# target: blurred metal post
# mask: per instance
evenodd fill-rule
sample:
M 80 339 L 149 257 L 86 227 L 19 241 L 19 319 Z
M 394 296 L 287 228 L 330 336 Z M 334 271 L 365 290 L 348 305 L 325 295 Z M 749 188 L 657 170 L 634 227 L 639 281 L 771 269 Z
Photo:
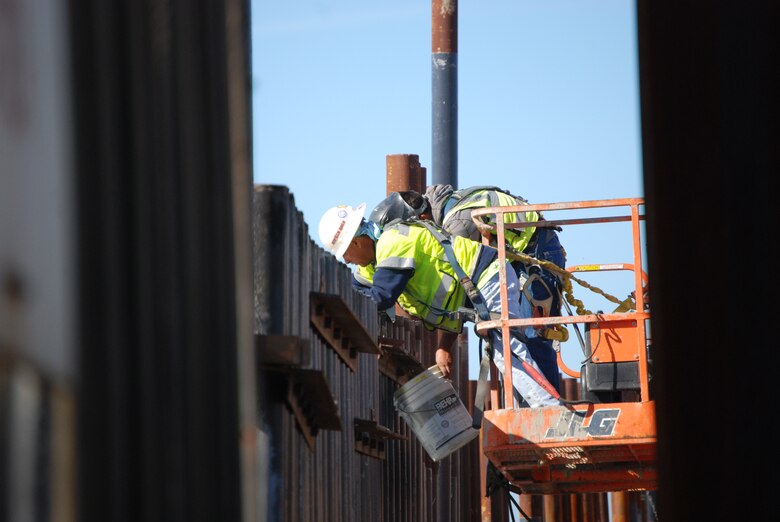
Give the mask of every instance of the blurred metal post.
M 67 2 L 73 125 L 66 133 L 73 140 L 74 186 L 61 187 L 74 197 L 78 235 L 69 239 L 77 250 L 77 335 L 78 357 L 77 421 L 77 520 L 85 522 L 111 520 L 250 520 L 254 517 L 254 431 L 253 348 L 251 326 L 249 199 L 251 195 L 249 129 L 248 5 L 244 2 L 103 2 Z
M 78 203 L 74 195 L 75 176 L 72 159 L 71 71 L 69 16 L 66 3 L 14 0 L 0 4 L 0 62 L 3 68 L 0 83 L 0 285 L 0 520 L 54 520 L 69 522 L 78 520 L 75 498 L 79 471 L 75 464 L 76 404 L 79 359 L 76 327 L 78 300 L 75 276 L 78 252 L 72 239 L 79 234 L 75 216 Z
M 556 501 L 557 495 L 551 494 L 547 494 L 542 496 L 543 502 L 543 515 L 545 522 L 554 522 L 557 520 L 557 516 Z
M 611 493 L 612 505 L 611 514 L 612 518 L 612 522 L 629 522 L 629 513 L 628 492 L 621 491 Z
M 227 71 L 225 80 L 229 115 L 227 126 L 230 132 L 229 148 L 230 164 L 229 174 L 232 194 L 231 205 L 233 232 L 237 238 L 233 245 L 233 276 L 235 299 L 236 351 L 240 444 L 240 465 L 242 521 L 260 520 L 263 515 L 257 511 L 263 507 L 256 497 L 267 489 L 265 483 L 260 483 L 257 468 L 261 467 L 263 461 L 258 450 L 257 403 L 261 397 L 257 391 L 253 331 L 253 290 L 246 282 L 253 280 L 251 215 L 252 199 L 252 182 L 249 115 L 251 111 L 247 82 L 250 77 L 247 39 L 248 35 L 249 6 L 242 0 L 225 0 L 225 10 L 226 61 Z

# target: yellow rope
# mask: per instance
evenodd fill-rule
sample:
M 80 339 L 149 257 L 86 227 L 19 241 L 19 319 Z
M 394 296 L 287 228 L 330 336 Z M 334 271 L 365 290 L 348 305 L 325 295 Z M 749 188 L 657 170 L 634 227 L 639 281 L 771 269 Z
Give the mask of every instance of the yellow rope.
M 564 297 L 568 303 L 574 306 L 578 315 L 593 315 L 591 311 L 587 310 L 582 302 L 574 296 L 572 284 L 572 280 L 584 287 L 604 297 L 608 300 L 622 307 L 626 306 L 625 300 L 622 301 L 598 288 L 578 278 L 568 271 L 549 261 L 544 260 L 540 260 L 528 255 L 511 251 L 506 251 L 506 257 L 512 260 L 520 261 L 526 265 L 531 265 L 536 264 L 558 275 L 562 282 L 562 292 Z M 472 217 L 477 229 L 482 233 L 489 232 L 492 242 L 490 246 L 496 249 L 496 233 L 495 224 L 486 223 L 476 218 Z
M 566 270 L 549 261 L 544 260 L 540 260 L 526 254 L 511 252 L 506 252 L 507 258 L 522 262 L 527 265 L 536 264 L 558 275 L 562 281 L 562 292 L 568 303 L 574 306 L 578 315 L 592 315 L 591 311 L 587 310 L 582 302 L 574 296 L 572 282 L 572 280 L 584 287 L 604 297 L 608 300 L 622 306 L 624 302 L 596 287 L 578 278 Z

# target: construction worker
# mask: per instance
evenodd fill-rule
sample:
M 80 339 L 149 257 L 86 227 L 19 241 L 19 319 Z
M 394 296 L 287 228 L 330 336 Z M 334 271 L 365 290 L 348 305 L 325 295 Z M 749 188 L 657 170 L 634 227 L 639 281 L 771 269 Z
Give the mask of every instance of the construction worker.
M 466 279 L 474 284 L 477 294 L 469 293 L 475 306 L 500 315 L 501 309 L 498 256 L 495 249 L 466 238 L 453 236 L 446 242 L 441 241 L 442 230 L 433 223 L 416 220 L 387 223 L 381 231 L 375 223 L 365 220 L 365 203 L 356 207 L 344 206 L 333 207 L 324 213 L 319 224 L 319 236 L 324 247 L 338 258 L 361 267 L 372 267 L 370 286 L 361 285 L 363 293 L 371 297 L 380 310 L 391 309 L 397 302 L 410 315 L 421 320 L 426 327 L 446 332 L 440 339 L 435 356 L 436 363 L 445 377 L 450 374 L 452 361 L 451 351 L 455 340 L 462 329 L 462 315 L 458 312 L 466 303 L 467 292 L 459 281 Z M 512 332 L 510 341 L 514 387 L 530 407 L 561 405 L 557 393 L 544 378 L 518 333 Z M 507 270 L 507 290 L 509 297 L 509 317 L 519 317 L 519 283 L 513 270 Z M 496 365 L 503 372 L 503 346 L 501 330 L 491 330 Z
M 479 186 L 456 190 L 449 184 L 436 184 L 428 187 L 424 195 L 414 191 L 394 192 L 377 205 L 369 218 L 380 226 L 397 219 L 407 219 L 416 217 L 423 220 L 431 220 L 451 234 L 481 242 L 482 236 L 471 216 L 472 210 L 479 208 L 523 205 L 528 204 L 526 200 L 496 187 L 488 186 Z M 512 263 L 521 285 L 520 300 L 520 317 L 561 316 L 561 283 L 557 275 L 540 265 L 527 266 L 519 260 Z M 505 234 L 507 251 L 525 254 L 536 259 L 551 262 L 560 268 L 565 268 L 566 254 L 560 243 L 557 233 L 560 229 L 549 227 L 527 227 L 515 229 L 506 229 Z M 522 337 L 533 357 L 549 382 L 555 387 L 559 388 L 560 376 L 553 340 L 546 337 L 553 330 L 529 327 L 522 330 Z M 509 213 L 504 215 L 505 223 L 536 222 L 544 219 L 539 213 L 532 211 L 521 213 Z M 495 218 L 484 216 L 483 221 L 494 225 Z

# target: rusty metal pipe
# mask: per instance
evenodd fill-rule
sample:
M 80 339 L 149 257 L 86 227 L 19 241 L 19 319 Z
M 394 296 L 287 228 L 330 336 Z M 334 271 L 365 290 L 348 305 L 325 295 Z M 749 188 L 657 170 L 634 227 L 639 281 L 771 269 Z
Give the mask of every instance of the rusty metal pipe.
M 425 168 L 421 167 L 419 160 L 419 156 L 415 154 L 392 154 L 386 156 L 386 196 L 393 192 L 398 192 L 406 190 L 414 190 L 424 194 L 426 184 L 425 173 Z

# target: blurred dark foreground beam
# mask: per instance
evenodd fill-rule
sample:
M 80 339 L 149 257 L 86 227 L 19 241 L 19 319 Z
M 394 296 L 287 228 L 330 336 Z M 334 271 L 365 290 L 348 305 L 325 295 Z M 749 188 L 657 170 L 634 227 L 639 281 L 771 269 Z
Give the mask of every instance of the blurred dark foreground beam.
M 70 8 L 78 243 L 79 338 L 78 415 L 78 521 L 178 521 L 251 520 L 253 516 L 252 453 L 254 446 L 250 219 L 251 183 L 249 145 L 248 1 L 126 1 L 112 2 L 72 0 Z
M 752 327 L 762 323 L 764 306 L 772 306 L 778 283 L 772 270 L 774 234 L 778 227 L 777 196 L 778 151 L 777 84 L 772 73 L 777 67 L 777 3 L 756 1 L 706 3 L 639 0 L 638 5 L 639 60 L 649 268 L 653 314 L 653 388 L 657 401 L 660 483 L 658 505 L 660 520 L 764 520 L 775 509 L 772 461 L 760 449 L 773 438 L 766 430 L 766 414 L 775 410 L 774 386 L 763 370 L 774 372 L 778 365 L 778 350 Z

